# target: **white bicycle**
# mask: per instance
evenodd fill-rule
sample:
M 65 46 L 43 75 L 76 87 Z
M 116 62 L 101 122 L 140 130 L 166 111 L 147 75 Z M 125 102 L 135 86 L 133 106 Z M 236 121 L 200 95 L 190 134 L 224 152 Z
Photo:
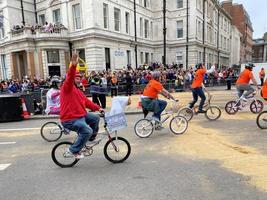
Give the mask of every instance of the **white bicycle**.
M 151 118 L 147 118 L 149 111 L 143 108 L 144 119 L 139 120 L 135 125 L 134 128 L 135 133 L 138 137 L 143 138 L 148 138 L 154 131 L 155 130 L 162 130 L 158 127 L 162 127 L 159 125 L 163 124 L 162 125 L 167 122 L 167 120 L 171 118 L 171 120 L 169 123 L 169 127 L 173 134 L 178 135 L 185 133 L 188 128 L 188 122 L 186 118 L 181 116 L 178 116 L 178 101 L 173 101 L 172 99 L 173 104 L 171 110 L 162 114 L 161 117 L 163 118 L 160 123 L 157 122 Z

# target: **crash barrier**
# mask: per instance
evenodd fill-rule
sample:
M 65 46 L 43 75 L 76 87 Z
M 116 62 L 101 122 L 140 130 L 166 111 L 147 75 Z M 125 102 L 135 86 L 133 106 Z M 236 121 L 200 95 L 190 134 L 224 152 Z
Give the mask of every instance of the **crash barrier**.
M 22 104 L 21 95 L 15 94 L 10 94 L 6 95 L 0 95 L 0 122 L 4 122 L 19 121 L 24 119 L 23 110 Z

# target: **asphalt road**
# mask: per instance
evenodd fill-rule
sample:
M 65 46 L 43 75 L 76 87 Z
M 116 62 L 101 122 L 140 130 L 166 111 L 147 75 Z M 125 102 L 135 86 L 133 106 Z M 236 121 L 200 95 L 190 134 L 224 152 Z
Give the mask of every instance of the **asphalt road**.
M 128 122 L 128 128 L 118 133 L 131 143 L 132 152 L 128 160 L 121 164 L 111 164 L 103 156 L 103 143 L 96 147 L 93 156 L 77 163 L 75 167 L 67 169 L 60 168 L 54 164 L 50 156 L 52 147 L 57 143 L 47 143 L 40 137 L 39 130 L 40 126 L 48 120 L 34 120 L 12 123 L 0 124 L 0 200 L 48 200 L 55 199 L 59 200 L 76 199 L 81 200 L 85 199 L 100 200 L 108 199 L 125 200 L 161 200 L 166 199 L 175 200 L 179 199 L 186 200 L 223 200 L 228 199 L 239 200 L 267 200 L 267 194 L 264 186 L 259 185 L 257 175 L 261 176 L 260 180 L 266 183 L 267 178 L 265 172 L 261 174 L 255 174 L 242 168 L 242 163 L 236 167 L 232 162 L 250 155 L 253 160 L 250 164 L 249 168 L 260 166 L 260 161 L 256 159 L 255 155 L 260 156 L 260 160 L 265 160 L 267 136 L 266 132 L 258 130 L 255 124 L 255 116 L 247 113 L 241 113 L 237 116 L 229 117 L 224 113 L 222 119 L 217 122 L 208 122 L 203 116 L 198 116 L 192 121 L 186 134 L 181 136 L 173 136 L 167 127 L 161 132 L 155 132 L 149 139 L 140 139 L 136 137 L 133 131 L 134 124 L 142 115 L 127 116 Z M 59 140 L 73 140 L 75 133 L 70 136 L 64 136 Z M 250 152 L 259 151 L 256 155 Z M 244 153 L 246 149 L 248 153 Z

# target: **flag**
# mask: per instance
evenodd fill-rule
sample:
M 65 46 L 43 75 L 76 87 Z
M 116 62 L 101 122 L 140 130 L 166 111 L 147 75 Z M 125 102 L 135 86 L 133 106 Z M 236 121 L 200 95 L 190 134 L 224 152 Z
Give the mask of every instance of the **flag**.
M 3 28 L 4 24 L 4 16 L 2 15 L 0 15 L 0 28 Z

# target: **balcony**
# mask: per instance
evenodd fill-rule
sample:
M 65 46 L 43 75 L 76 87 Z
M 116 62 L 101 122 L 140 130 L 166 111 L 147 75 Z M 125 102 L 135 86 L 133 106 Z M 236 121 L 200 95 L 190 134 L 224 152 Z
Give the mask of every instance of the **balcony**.
M 39 40 L 46 39 L 59 39 L 59 38 L 63 39 L 67 39 L 69 35 L 68 33 L 68 29 L 62 26 L 63 27 L 53 27 L 52 29 L 46 30 L 45 28 L 41 27 L 34 28 L 32 27 L 28 27 L 18 28 L 14 30 L 11 30 L 10 35 L 10 40 L 17 41 L 17 40 L 30 39 L 35 39 Z

